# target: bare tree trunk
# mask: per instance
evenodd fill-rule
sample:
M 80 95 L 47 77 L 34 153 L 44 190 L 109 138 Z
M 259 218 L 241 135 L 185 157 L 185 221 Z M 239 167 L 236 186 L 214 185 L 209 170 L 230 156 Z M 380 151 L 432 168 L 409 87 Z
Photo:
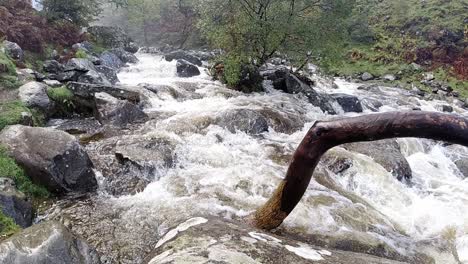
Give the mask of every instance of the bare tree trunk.
M 278 227 L 297 205 L 305 192 L 310 181 L 315 168 L 323 154 L 330 149 L 341 144 L 364 141 L 370 141 L 400 137 L 415 137 L 446 141 L 452 143 L 468 146 L 468 119 L 460 116 L 438 113 L 415 111 L 413 112 L 392 112 L 368 115 L 324 122 L 316 122 L 309 131 L 297 149 L 293 157 L 286 176 L 282 181 L 273 195 L 266 204 L 259 208 L 253 216 L 253 223 L 256 227 L 269 230 Z

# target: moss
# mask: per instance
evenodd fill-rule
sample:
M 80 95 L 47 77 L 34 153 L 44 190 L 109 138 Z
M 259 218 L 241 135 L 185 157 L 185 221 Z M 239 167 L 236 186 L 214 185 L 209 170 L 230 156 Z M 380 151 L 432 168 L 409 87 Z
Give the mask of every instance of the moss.
M 27 177 L 23 169 L 19 167 L 16 163 L 12 158 L 8 156 L 4 147 L 0 146 L 0 177 L 4 177 L 13 179 L 19 191 L 20 191 L 31 197 L 36 198 L 47 198 L 50 194 L 44 187 L 36 185 Z
M 7 216 L 0 210 L 0 241 L 4 239 L 9 237 L 20 230 L 20 227 L 17 225 L 16 224 L 13 219 Z
M 0 75 L 0 87 L 4 87 L 4 88 L 12 90 L 20 87 L 21 85 L 21 84 L 16 76 L 10 75 Z
M 31 113 L 29 109 L 23 105 L 20 101 L 11 101 L 13 102 L 1 103 L 0 104 L 0 130 L 2 130 L 5 126 L 17 124 L 22 120 L 22 113 L 25 112 Z
M 4 53 L 0 51 L 0 74 L 2 74 L 16 76 L 16 67 L 13 61 Z M 1 50 L 1 46 L 0 48 Z
M 75 58 L 79 58 L 86 59 L 88 56 L 86 52 L 83 50 L 82 49 L 78 50 L 75 54 Z
M 65 102 L 70 101 L 72 100 L 74 95 L 73 94 L 69 89 L 64 86 L 56 88 L 51 88 L 47 90 L 47 95 L 48 93 L 49 98 L 56 102 L 64 103 Z

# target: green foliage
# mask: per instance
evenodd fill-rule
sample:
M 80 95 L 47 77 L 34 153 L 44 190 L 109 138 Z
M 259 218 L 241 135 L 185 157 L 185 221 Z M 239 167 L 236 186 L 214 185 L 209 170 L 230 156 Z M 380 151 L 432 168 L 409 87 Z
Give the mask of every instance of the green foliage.
M 84 50 L 80 49 L 75 53 L 75 58 L 77 58 L 86 59 L 88 56 L 86 52 Z
M 30 113 L 30 110 L 23 105 L 20 101 L 12 101 L 14 102 L 0 103 L 0 130 L 2 130 L 5 126 L 17 124 L 21 121 L 22 117 L 22 112 L 26 112 Z
M 6 152 L 5 148 L 0 146 L 0 177 L 4 177 L 13 179 L 19 191 L 20 191 L 31 197 L 38 198 L 45 198 L 49 197 L 49 193 L 44 187 L 36 185 L 28 178 L 22 168 L 19 167 L 12 158 L 10 158 Z
M 240 80 L 243 61 L 240 56 L 235 56 L 231 55 L 233 56 L 228 56 L 223 59 L 222 60 L 224 64 L 224 72 L 223 76 L 224 80 L 221 81 L 223 81 L 228 85 L 232 87 L 233 87 L 237 86 Z
M 5 53 L 1 51 L 2 47 L 0 45 L 0 87 L 3 87 L 9 89 L 13 89 L 18 88 L 20 84 L 18 82 L 16 75 L 17 75 L 16 71 L 16 67 L 14 63 Z
M 90 22 L 94 21 L 95 19 L 102 11 L 99 0 L 76 0 L 72 1 L 66 0 L 42 0 L 43 12 L 49 21 L 57 22 L 63 21 L 67 21 L 79 26 L 88 26 Z
M 72 100 L 74 95 L 73 94 L 67 87 L 63 86 L 62 87 L 54 88 L 49 88 L 47 91 L 49 98 L 56 102 L 64 103 L 69 102 Z
M 19 82 L 17 77 L 16 76 L 8 75 L 0 75 L 0 87 L 3 87 L 7 89 L 14 89 L 18 88 L 21 84 Z
M 17 225 L 16 224 L 13 219 L 5 215 L 0 208 L 0 240 L 7 238 L 14 234 L 20 230 L 20 227 Z

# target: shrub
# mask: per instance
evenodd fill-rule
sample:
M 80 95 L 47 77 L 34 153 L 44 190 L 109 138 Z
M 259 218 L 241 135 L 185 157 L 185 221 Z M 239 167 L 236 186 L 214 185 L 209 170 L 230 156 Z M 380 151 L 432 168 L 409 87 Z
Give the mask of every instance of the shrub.
M 88 56 L 86 52 L 84 50 L 80 49 L 75 53 L 75 58 L 79 58 L 86 59 Z
M 20 230 L 20 227 L 17 225 L 16 224 L 13 219 L 7 216 L 0 210 L 0 241 L 5 238 L 7 238 L 15 233 Z
M 47 90 L 47 95 L 48 93 L 49 98 L 56 102 L 63 103 L 64 103 L 68 102 L 72 100 L 74 95 L 73 94 L 69 89 L 64 86 L 56 88 L 51 88 Z

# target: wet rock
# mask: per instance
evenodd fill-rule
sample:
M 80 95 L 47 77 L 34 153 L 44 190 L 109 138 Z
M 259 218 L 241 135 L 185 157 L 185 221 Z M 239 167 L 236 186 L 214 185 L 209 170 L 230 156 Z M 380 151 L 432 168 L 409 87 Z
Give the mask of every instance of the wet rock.
M 129 42 L 124 48 L 124 50 L 133 54 L 137 53 L 138 52 L 140 48 L 139 47 L 136 43 L 132 42 Z
M 325 164 L 325 165 L 329 170 L 335 174 L 340 174 L 346 171 L 353 166 L 353 162 L 352 159 L 345 157 L 326 153 L 322 158 L 320 162 Z
M 370 98 L 365 98 L 361 100 L 361 105 L 366 108 L 369 109 L 374 112 L 378 112 L 380 107 L 384 106 L 383 105 L 382 102 L 376 99 Z
M 48 73 L 58 74 L 60 72 L 64 70 L 64 66 L 62 64 L 55 60 L 48 60 L 44 62 L 43 66 L 43 70 Z
M 25 106 L 39 109 L 45 112 L 53 108 L 53 102 L 48 98 L 47 92 L 48 86 L 43 83 L 35 82 L 29 82 L 19 88 L 19 92 L 18 96 Z
M 383 167 L 388 171 L 392 173 L 397 179 L 401 181 L 406 180 L 411 180 L 412 176 L 412 172 L 410 166 L 408 162 L 401 152 L 399 145 L 397 141 L 392 139 L 387 140 L 383 140 L 363 143 L 354 143 L 342 145 L 347 149 L 351 151 L 363 154 L 372 158 Z
M 51 120 L 47 123 L 47 127 L 51 127 L 55 129 L 60 130 L 79 137 L 80 142 L 86 142 L 92 139 L 101 137 L 105 131 L 102 126 L 96 119 L 92 118 L 83 118 L 85 119 L 56 120 Z
M 216 119 L 216 123 L 220 126 L 228 130 L 233 133 L 240 131 L 244 132 L 248 134 L 257 135 L 262 133 L 268 131 L 268 123 L 264 116 L 259 113 L 259 112 L 248 109 L 237 109 L 235 110 L 231 110 L 221 113 Z
M 419 96 L 424 96 L 425 94 L 426 93 L 422 90 L 416 87 L 413 87 L 411 90 L 412 93 Z
M 73 59 L 69 60 L 65 66 L 65 71 L 76 71 L 87 72 L 95 69 L 94 65 L 90 60 L 81 58 L 71 58 Z
M 260 92 L 264 91 L 263 90 L 263 86 L 262 85 L 263 79 L 259 72 L 258 67 L 257 67 L 253 65 L 242 65 L 241 70 L 241 74 L 238 85 L 234 89 L 245 93 Z
M 331 96 L 334 98 L 343 109 L 344 112 L 354 112 L 359 113 L 363 112 L 363 109 L 360 101 L 356 96 L 345 94 L 332 94 Z
M 104 92 L 110 94 L 110 95 L 119 99 L 126 100 L 133 103 L 140 103 L 140 95 L 138 92 L 130 90 L 125 87 L 111 86 L 97 84 L 83 83 L 75 82 L 71 82 L 66 85 L 72 92 L 76 96 L 80 97 L 84 99 L 94 99 L 95 93 Z
M 106 79 L 103 75 L 98 72 L 94 70 L 90 70 L 85 73 L 84 73 L 77 78 L 77 82 L 84 83 L 97 84 L 108 85 L 108 86 L 112 85 L 109 80 Z
M 84 241 L 74 236 L 66 227 L 59 223 L 54 221 L 50 221 L 35 225 L 4 241 L 0 245 L 0 263 L 36 263 L 59 264 L 67 263 L 74 264 L 80 264 L 84 263 L 91 264 L 96 264 L 101 263 L 97 254 L 94 249 L 90 248 Z
M 291 114 L 286 115 L 277 111 L 273 109 L 263 109 L 258 112 L 265 117 L 269 126 L 277 132 L 291 134 L 303 128 L 304 126 L 304 120 L 300 116 Z
M 55 75 L 49 75 L 49 78 L 53 79 L 54 78 L 59 81 L 61 82 L 76 81 L 78 80 L 79 76 L 80 76 L 84 73 L 80 71 L 75 71 L 71 70 L 73 71 L 68 71 L 60 72 L 59 74 Z
M 199 70 L 196 66 L 185 60 L 181 59 L 177 61 L 177 66 L 176 64 L 177 70 L 177 75 L 180 77 L 191 77 L 200 75 L 200 71 Z
M 453 107 L 449 105 L 437 105 L 436 108 L 438 111 L 447 112 L 449 112 L 450 113 L 454 111 Z
M 120 100 L 106 93 L 102 92 L 95 94 L 95 100 L 97 108 L 98 115 L 98 119 L 101 123 L 108 124 L 119 127 L 125 127 L 130 124 L 137 123 L 141 123 L 146 121 L 148 117 L 144 112 L 135 105 L 125 100 Z
M 116 84 L 116 83 L 120 82 L 119 80 L 115 69 L 108 66 L 102 65 L 98 65 L 96 66 L 95 67 L 97 72 L 101 73 L 110 83 L 112 85 Z
M 216 219 L 209 219 L 199 217 L 190 219 L 169 231 L 158 243 L 153 251 L 145 259 L 144 263 L 152 264 L 159 263 L 180 263 L 185 262 L 196 263 L 304 263 L 322 263 L 327 264 L 344 263 L 395 264 L 399 262 L 363 254 L 321 248 L 285 237 L 279 237 L 270 233 L 253 229 L 248 226 Z
M 392 74 L 391 74 L 387 74 L 385 75 L 381 78 L 385 81 L 391 81 L 389 82 L 394 81 L 398 78 L 394 75 Z
M 112 52 L 106 51 L 99 56 L 99 58 L 101 61 L 101 65 L 106 66 L 112 68 L 116 70 L 124 66 L 124 64 L 120 58 Z
M 374 79 L 374 76 L 371 74 L 367 72 L 363 73 L 361 76 L 361 80 L 364 81 L 369 81 Z
M 27 201 L 25 195 L 18 191 L 16 188 L 13 180 L 9 178 L 0 178 L 0 210 L 7 216 L 13 219 L 17 225 L 21 226 L 22 228 L 26 228 L 32 225 L 34 213 L 31 203 Z
M 4 42 L 3 40 L 3 45 L 6 53 L 9 57 L 18 62 L 23 62 L 24 60 L 24 53 L 20 46 L 16 43 L 5 40 Z
M 137 57 L 132 53 L 126 51 L 122 48 L 116 48 L 118 49 L 113 49 L 109 51 L 114 54 L 124 63 L 136 63 L 139 61 Z
M 198 58 L 192 55 L 188 52 L 183 50 L 177 50 L 164 55 L 164 57 L 166 61 L 179 60 L 184 60 L 190 63 L 198 66 L 202 66 L 202 61 Z
M 0 143 L 6 147 L 8 152 L 20 166 L 24 168 L 28 176 L 34 182 L 44 186 L 50 191 L 59 195 L 71 192 L 76 192 L 81 193 L 95 190 L 97 186 L 97 182 L 93 170 L 93 165 L 87 154 L 81 147 L 78 142 L 73 136 L 61 131 L 49 128 L 28 127 L 20 125 L 16 125 L 5 128 L 0 135 Z

